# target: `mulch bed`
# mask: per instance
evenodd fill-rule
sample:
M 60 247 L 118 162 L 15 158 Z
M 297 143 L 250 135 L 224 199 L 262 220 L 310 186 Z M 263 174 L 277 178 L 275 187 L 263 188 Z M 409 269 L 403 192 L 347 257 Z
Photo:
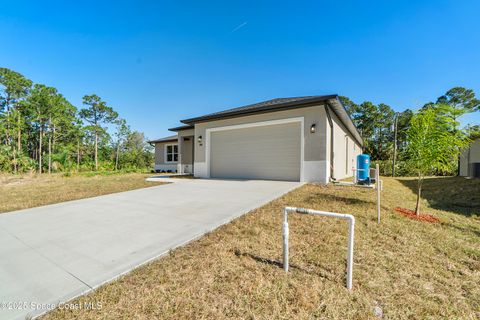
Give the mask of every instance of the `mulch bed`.
M 415 211 L 408 209 L 397 207 L 394 210 L 399 213 L 411 219 L 417 220 L 418 221 L 422 221 L 431 223 L 435 223 L 440 221 L 439 219 L 429 214 L 421 214 L 417 216 L 415 212 Z

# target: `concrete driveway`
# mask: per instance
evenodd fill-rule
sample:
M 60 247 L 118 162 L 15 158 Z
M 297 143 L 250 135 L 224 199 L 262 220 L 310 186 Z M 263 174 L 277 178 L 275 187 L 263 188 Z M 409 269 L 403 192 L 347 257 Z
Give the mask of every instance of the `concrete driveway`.
M 7 213 L 0 215 L 0 319 L 23 319 L 26 315 L 35 316 L 49 310 L 55 305 L 87 292 L 123 274 L 140 265 L 166 253 L 171 249 L 180 246 L 233 219 L 276 198 L 300 185 L 294 182 L 177 179 L 175 183 L 126 192 Z

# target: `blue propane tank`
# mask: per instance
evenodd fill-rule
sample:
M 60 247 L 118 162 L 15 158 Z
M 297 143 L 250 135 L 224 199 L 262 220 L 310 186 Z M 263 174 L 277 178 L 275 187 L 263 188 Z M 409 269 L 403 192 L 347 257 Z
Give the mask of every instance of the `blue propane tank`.
M 361 154 L 357 156 L 357 182 L 361 184 L 365 183 L 369 184 L 370 180 L 369 173 L 370 175 L 370 156 L 366 154 Z

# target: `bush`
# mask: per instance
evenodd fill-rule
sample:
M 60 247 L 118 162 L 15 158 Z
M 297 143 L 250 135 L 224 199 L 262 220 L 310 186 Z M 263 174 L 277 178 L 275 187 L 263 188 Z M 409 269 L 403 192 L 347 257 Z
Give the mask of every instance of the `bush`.
M 11 146 L 1 145 L 0 148 L 0 171 L 4 172 L 8 172 L 12 173 L 14 168 L 15 164 L 17 165 L 17 172 L 22 173 L 28 172 L 32 170 L 35 170 L 36 166 L 36 161 L 35 161 L 23 153 L 21 152 L 16 155 L 14 160 L 14 150 Z
M 392 176 L 392 171 L 393 165 L 392 160 L 373 160 L 370 167 L 374 169 L 378 162 L 380 170 L 380 175 L 385 176 Z M 416 172 L 411 169 L 413 168 L 408 167 L 407 162 L 403 160 L 397 160 L 396 163 L 395 177 L 410 176 L 416 176 Z M 456 175 L 456 170 L 455 168 L 450 172 L 436 172 L 435 175 L 446 176 Z
M 114 168 L 114 163 L 113 163 L 110 161 L 99 161 L 98 166 L 98 171 L 114 171 L 115 167 Z
M 23 173 L 25 173 L 31 171 L 36 170 L 37 166 L 37 162 L 32 159 L 28 156 L 22 153 L 20 153 L 17 158 L 17 166 L 18 172 Z
M 392 176 L 393 168 L 393 164 L 392 160 L 374 160 L 376 161 L 372 161 L 372 168 L 375 168 L 377 163 L 378 165 L 379 163 L 380 175 L 385 176 Z M 395 176 L 412 176 L 416 174 L 407 168 L 405 161 L 396 161 L 396 165 Z
M 3 171 L 7 172 L 11 172 L 12 166 L 11 160 L 12 158 L 12 149 L 9 147 L 5 145 L 1 145 L 0 148 L 0 170 Z

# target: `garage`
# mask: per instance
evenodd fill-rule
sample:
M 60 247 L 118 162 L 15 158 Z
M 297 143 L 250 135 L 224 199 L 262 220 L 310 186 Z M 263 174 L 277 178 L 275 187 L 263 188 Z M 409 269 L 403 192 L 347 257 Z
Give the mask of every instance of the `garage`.
M 177 133 L 179 148 L 178 167 L 181 173 L 185 173 L 185 161 L 193 160 L 193 174 L 195 178 L 205 178 L 295 181 L 328 183 L 331 178 L 342 179 L 352 175 L 351 160 L 362 152 L 363 140 L 342 103 L 337 95 L 277 98 L 182 120 L 183 125 L 169 129 Z M 184 153 L 193 147 L 193 158 L 186 157 Z M 184 137 L 192 137 L 192 145 L 185 145 Z
M 302 141 L 301 136 L 301 121 L 287 123 L 233 128 L 234 129 L 224 128 L 217 130 L 213 129 L 210 133 L 210 177 L 217 178 L 258 179 L 273 180 L 300 181 Z

